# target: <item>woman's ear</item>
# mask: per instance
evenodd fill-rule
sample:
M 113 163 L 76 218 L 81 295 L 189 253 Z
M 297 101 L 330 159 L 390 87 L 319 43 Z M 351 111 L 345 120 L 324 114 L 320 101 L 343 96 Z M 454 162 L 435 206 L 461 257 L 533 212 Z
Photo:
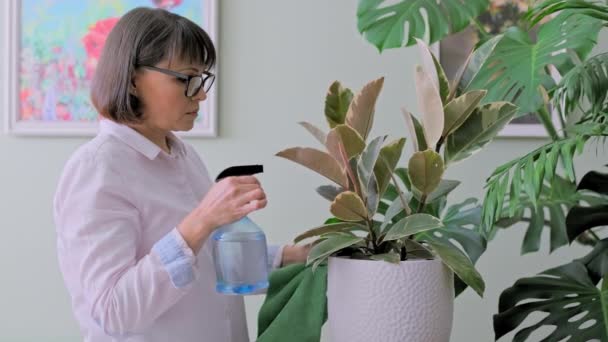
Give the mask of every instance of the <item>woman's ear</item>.
M 137 97 L 137 87 L 139 76 L 137 72 L 138 71 L 134 71 L 131 77 L 131 81 L 129 85 L 129 94 Z
M 129 87 L 129 91 L 130 95 L 137 96 L 137 89 L 136 85 L 135 78 L 132 78 Z

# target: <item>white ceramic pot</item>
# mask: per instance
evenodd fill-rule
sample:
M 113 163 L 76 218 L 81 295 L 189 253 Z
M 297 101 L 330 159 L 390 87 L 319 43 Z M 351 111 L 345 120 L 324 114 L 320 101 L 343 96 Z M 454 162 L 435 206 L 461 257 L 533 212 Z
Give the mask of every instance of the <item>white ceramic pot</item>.
M 398 265 L 382 261 L 358 260 L 335 257 L 329 258 L 327 298 L 328 302 L 328 319 L 330 342 L 449 342 L 452 325 L 454 293 L 453 274 L 440 260 L 424 260 L 402 261 Z

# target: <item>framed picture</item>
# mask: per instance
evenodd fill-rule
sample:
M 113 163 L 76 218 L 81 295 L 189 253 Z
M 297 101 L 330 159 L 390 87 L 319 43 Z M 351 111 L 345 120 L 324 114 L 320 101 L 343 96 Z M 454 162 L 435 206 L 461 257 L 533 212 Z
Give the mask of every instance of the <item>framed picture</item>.
M 479 31 L 474 27 L 471 27 L 459 33 L 450 36 L 442 40 L 435 49 L 439 54 L 440 63 L 443 67 L 447 76 L 450 80 L 454 78 L 460 68 L 465 62 L 470 52 L 479 40 Z M 507 28 L 515 25 L 521 16 L 526 13 L 530 1 L 526 0 L 491 0 L 489 11 L 485 12 L 478 19 L 482 26 L 483 25 L 486 31 L 494 35 L 502 32 Z M 548 137 L 546 130 L 535 114 L 531 113 L 512 120 L 499 134 L 499 136 L 506 137 L 538 137 L 543 138 Z M 556 113 L 553 113 L 553 123 L 558 130 L 562 128 Z
M 3 51 L 4 76 L 2 87 L 5 121 L 5 129 L 8 133 L 20 135 L 57 136 L 93 136 L 97 131 L 99 116 L 90 101 L 90 85 L 105 39 L 122 14 L 136 7 L 154 7 L 166 9 L 191 19 L 205 29 L 217 45 L 218 18 L 217 14 L 218 0 L 44 0 L 7 0 L 0 3 L 0 18 L 5 45 Z M 181 136 L 217 137 L 217 83 L 209 93 L 207 100 L 201 103 L 201 110 L 192 130 L 188 132 L 179 132 Z

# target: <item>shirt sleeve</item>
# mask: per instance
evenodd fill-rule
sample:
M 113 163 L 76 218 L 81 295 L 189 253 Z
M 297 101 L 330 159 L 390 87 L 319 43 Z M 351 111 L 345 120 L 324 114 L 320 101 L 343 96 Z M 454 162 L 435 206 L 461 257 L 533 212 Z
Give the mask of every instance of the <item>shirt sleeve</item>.
M 282 256 L 284 247 L 282 244 L 281 246 L 277 245 L 269 245 L 268 248 L 268 259 L 269 265 L 268 265 L 270 270 L 274 270 L 281 267 L 282 265 Z
M 74 293 L 82 294 L 87 303 L 91 317 L 109 335 L 122 336 L 143 331 L 180 299 L 188 290 L 197 275 L 196 259 L 177 231 L 173 229 L 159 240 L 150 251 L 137 251 L 142 229 L 138 208 L 119 173 L 110 169 L 107 165 L 91 160 L 81 160 L 67 164 L 55 197 L 54 213 L 57 230 L 58 258 L 68 289 Z

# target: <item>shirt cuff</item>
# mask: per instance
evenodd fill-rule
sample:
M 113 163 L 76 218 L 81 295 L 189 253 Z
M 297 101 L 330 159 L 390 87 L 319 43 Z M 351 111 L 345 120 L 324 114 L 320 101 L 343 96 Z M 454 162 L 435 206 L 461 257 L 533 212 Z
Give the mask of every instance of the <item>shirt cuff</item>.
M 179 232 L 175 228 L 155 244 L 152 249 L 158 256 L 168 273 L 173 284 L 177 288 L 182 288 L 190 284 L 195 278 L 194 268 L 196 261 L 196 257 Z
M 282 263 L 282 257 L 284 246 L 273 245 L 269 245 L 268 248 L 268 255 L 269 269 L 273 270 L 281 267 Z

